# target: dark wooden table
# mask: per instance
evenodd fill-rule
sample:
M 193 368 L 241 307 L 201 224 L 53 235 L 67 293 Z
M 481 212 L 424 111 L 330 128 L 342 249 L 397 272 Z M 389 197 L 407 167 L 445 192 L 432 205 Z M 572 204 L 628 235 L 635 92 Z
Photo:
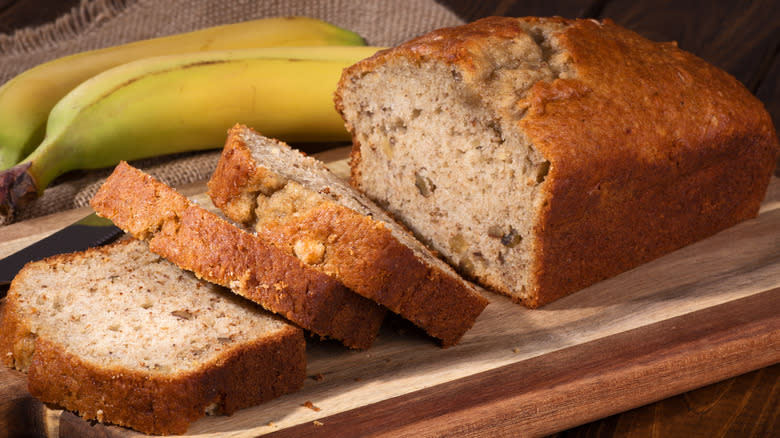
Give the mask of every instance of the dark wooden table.
M 728 71 L 763 101 L 773 118 L 776 127 L 780 125 L 780 4 L 777 0 L 731 1 L 716 2 L 700 0 L 682 2 L 669 0 L 648 1 L 638 0 L 526 0 L 522 1 L 500 0 L 487 1 L 437 0 L 468 21 L 491 15 L 520 16 L 543 16 L 558 15 L 566 17 L 608 18 L 649 38 L 662 41 L 675 40 L 683 48 Z M 558 433 L 560 437 L 621 436 L 644 437 L 711 437 L 720 436 L 749 437 L 780 436 L 780 363 L 715 384 Z M 78 0 L 0 0 L 0 33 L 8 33 L 19 28 L 49 22 L 78 4 Z

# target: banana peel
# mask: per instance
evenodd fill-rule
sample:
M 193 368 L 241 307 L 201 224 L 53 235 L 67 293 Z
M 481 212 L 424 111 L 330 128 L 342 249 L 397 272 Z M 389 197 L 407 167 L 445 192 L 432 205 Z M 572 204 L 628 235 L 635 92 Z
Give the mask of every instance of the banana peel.
M 301 46 L 340 46 L 365 45 L 363 39 L 355 33 L 314 18 L 300 17 L 273 17 L 214 27 L 85 52 L 63 57 L 41 64 L 18 75 L 0 87 L 0 170 L 6 169 L 17 163 L 31 152 L 43 139 L 48 115 L 55 104 L 80 83 L 101 72 L 128 62 L 149 57 L 191 52 L 268 47 Z

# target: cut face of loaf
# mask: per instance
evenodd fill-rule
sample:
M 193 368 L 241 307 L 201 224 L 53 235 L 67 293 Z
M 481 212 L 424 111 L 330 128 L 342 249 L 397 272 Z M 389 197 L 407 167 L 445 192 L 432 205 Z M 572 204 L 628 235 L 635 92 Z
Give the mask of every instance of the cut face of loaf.
M 384 317 L 385 309 L 373 302 L 351 291 L 334 279 L 307 266 L 293 256 L 275 246 L 271 241 L 246 232 L 193 202 L 170 187 L 122 161 L 115 169 L 90 202 L 97 213 L 111 220 L 119 227 L 139 239 L 147 240 L 151 251 L 206 280 L 229 288 L 234 292 L 259 304 L 266 309 L 285 317 L 292 322 L 323 337 L 339 340 L 349 347 L 363 349 L 368 348 L 376 337 Z
M 756 215 L 771 174 L 778 148 L 772 121 L 759 101 L 731 76 L 669 43 L 654 43 L 607 21 L 492 17 L 459 27 L 438 30 L 357 63 L 344 72 L 334 99 L 353 137 L 352 183 L 398 218 L 464 274 L 533 308 L 633 267 Z
M 218 166 L 209 182 L 209 193 L 214 204 L 230 218 L 252 228 L 260 236 L 273 242 L 308 265 L 339 280 L 352 290 L 383 305 L 419 326 L 446 346 L 454 345 L 472 325 L 488 302 L 484 297 L 390 218 L 385 212 L 327 169 L 324 164 L 293 149 L 285 144 L 262 136 L 243 126 L 236 126 L 230 132 Z
M 14 278 L 0 317 L 0 352 L 6 365 L 28 372 L 29 390 L 37 398 L 77 412 L 87 419 L 127 426 L 145 433 L 165 434 L 185 432 L 189 423 L 209 412 L 227 414 L 301 388 L 305 377 L 305 344 L 302 331 L 222 288 L 198 279 L 149 251 L 145 242 L 127 240 L 109 246 L 55 257 L 29 264 Z

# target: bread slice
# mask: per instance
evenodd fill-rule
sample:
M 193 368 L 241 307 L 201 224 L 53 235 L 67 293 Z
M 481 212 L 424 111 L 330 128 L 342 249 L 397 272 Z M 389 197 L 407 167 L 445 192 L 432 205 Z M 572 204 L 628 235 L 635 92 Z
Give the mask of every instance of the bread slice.
M 654 43 L 609 21 L 492 17 L 462 26 L 437 30 L 355 64 L 343 72 L 334 101 L 353 137 L 352 182 L 472 279 L 531 307 L 542 305 L 755 216 L 762 201 L 779 149 L 771 119 L 760 102 L 733 77 L 669 43 Z
M 213 213 L 197 205 L 168 186 L 122 161 L 115 169 L 93 198 L 91 204 L 98 214 L 111 220 L 119 227 L 139 239 L 147 240 L 152 251 L 206 280 L 226 287 L 320 336 L 339 340 L 351 348 L 365 349 L 369 347 L 377 335 L 386 310 L 373 302 L 352 292 L 334 279 L 307 266 L 293 256 L 273 245 L 270 241 L 244 231 Z
M 220 287 L 198 279 L 149 251 L 145 242 L 129 239 L 114 244 L 77 253 L 56 256 L 26 265 L 13 280 L 0 314 L 0 354 L 5 364 L 28 373 L 29 389 L 32 395 L 43 401 L 77 412 L 86 419 L 126 426 L 145 433 L 163 434 L 184 433 L 190 423 L 209 412 L 227 414 L 301 388 L 305 377 L 305 343 L 302 330 Z
M 211 201 L 230 218 L 251 228 L 261 237 L 273 242 L 311 267 L 332 276 L 357 293 L 377 302 L 412 322 L 440 341 L 443 346 L 453 346 L 471 326 L 487 304 L 487 300 L 448 266 L 436 257 L 377 206 L 328 170 L 324 164 L 278 141 L 264 137 L 244 126 L 237 125 L 230 130 L 222 156 L 208 184 Z

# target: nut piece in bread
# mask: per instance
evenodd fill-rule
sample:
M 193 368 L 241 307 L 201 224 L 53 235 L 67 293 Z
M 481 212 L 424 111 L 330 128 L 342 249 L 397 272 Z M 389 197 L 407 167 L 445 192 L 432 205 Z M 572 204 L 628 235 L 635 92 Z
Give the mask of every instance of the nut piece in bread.
M 355 64 L 344 71 L 335 96 L 336 105 L 353 137 L 352 183 L 399 219 L 463 273 L 487 287 L 534 308 L 756 216 L 778 154 L 777 134 L 763 105 L 733 77 L 671 43 L 654 43 L 609 21 L 492 17 L 462 26 L 437 30 Z
M 129 427 L 145 433 L 163 434 L 184 433 L 189 424 L 209 412 L 228 414 L 301 388 L 305 378 L 305 343 L 302 330 L 220 287 L 201 280 L 149 251 L 145 242 L 129 239 L 108 246 L 49 258 L 26 265 L 14 279 L 0 313 L 0 355 L 6 365 L 27 372 L 29 392 L 42 401 L 75 411 L 84 418 Z
M 351 291 L 334 279 L 307 266 L 266 239 L 246 232 L 191 201 L 170 187 L 122 161 L 115 169 L 90 202 L 98 214 L 111 220 L 119 227 L 137 238 L 147 240 L 151 250 L 201 278 L 229 288 L 235 293 L 256 302 L 265 308 L 320 336 L 339 340 L 351 348 L 364 349 L 369 347 L 376 337 L 386 310 L 375 303 Z
M 209 194 L 214 204 L 230 218 L 251 228 L 260 236 L 293 254 L 309 266 L 335 278 L 357 293 L 381 304 L 417 325 L 446 346 L 454 345 L 473 324 L 487 304 L 487 300 L 445 263 L 433 255 L 418 241 L 375 204 L 328 170 L 323 163 L 296 150 L 281 142 L 267 138 L 244 126 L 237 125 L 230 131 L 218 165 L 209 182 Z

